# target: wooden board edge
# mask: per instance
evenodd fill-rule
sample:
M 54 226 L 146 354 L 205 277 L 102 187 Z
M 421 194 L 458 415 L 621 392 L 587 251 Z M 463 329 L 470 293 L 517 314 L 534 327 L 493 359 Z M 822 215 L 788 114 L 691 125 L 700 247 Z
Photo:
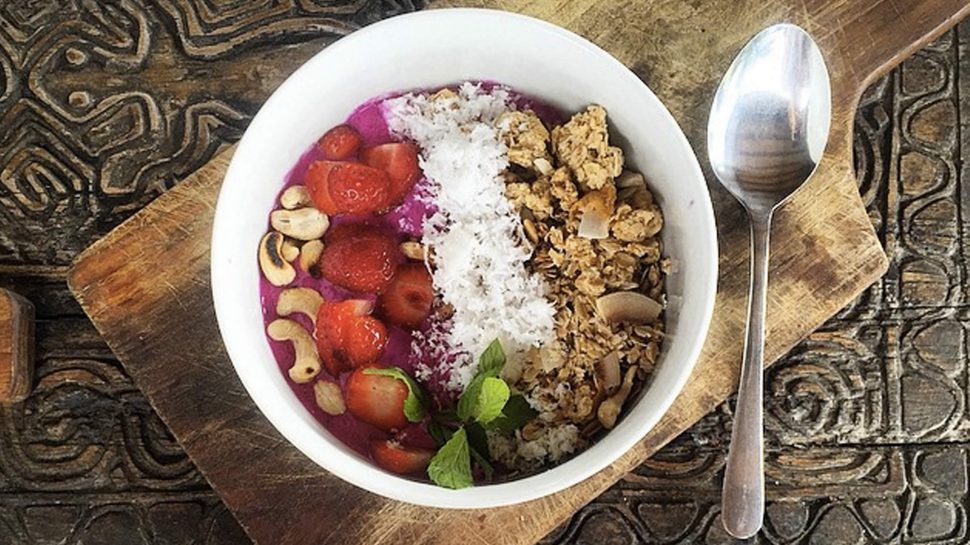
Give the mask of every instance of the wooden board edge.
M 965 6 L 945 19 L 936 27 L 922 37 L 916 40 L 880 65 L 875 68 L 870 74 L 861 80 L 856 99 L 856 103 L 866 89 L 878 79 L 909 58 L 916 52 L 932 42 L 954 27 L 962 20 L 970 15 L 970 1 Z

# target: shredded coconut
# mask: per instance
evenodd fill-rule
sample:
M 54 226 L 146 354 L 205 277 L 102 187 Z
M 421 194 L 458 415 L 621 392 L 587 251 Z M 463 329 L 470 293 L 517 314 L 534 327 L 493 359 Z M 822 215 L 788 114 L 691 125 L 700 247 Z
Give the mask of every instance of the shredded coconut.
M 509 436 L 493 432 L 488 432 L 488 444 L 491 458 L 509 467 L 524 469 L 534 469 L 542 466 L 546 461 L 555 462 L 572 453 L 582 444 L 578 427 L 573 424 L 562 424 L 545 428 L 539 437 L 527 441 L 522 438 L 522 430 L 516 431 L 514 435 Z
M 504 195 L 505 187 L 501 174 L 509 165 L 507 149 L 498 135 L 497 120 L 504 113 L 514 110 L 508 91 L 500 86 L 488 90 L 466 81 L 457 91 L 432 95 L 411 93 L 384 101 L 384 115 L 392 132 L 416 141 L 421 148 L 420 164 L 429 184 L 429 200 L 438 210 L 423 224 L 423 242 L 433 248 L 436 262 L 432 280 L 443 300 L 454 307 L 450 330 L 442 333 L 448 346 L 461 355 L 451 363 L 448 387 L 454 391 L 462 391 L 475 372 L 477 355 L 494 339 L 499 338 L 508 354 L 514 356 L 554 338 L 553 323 L 554 309 L 545 296 L 545 287 L 540 277 L 532 275 L 524 267 L 532 252 L 525 244 L 518 215 Z

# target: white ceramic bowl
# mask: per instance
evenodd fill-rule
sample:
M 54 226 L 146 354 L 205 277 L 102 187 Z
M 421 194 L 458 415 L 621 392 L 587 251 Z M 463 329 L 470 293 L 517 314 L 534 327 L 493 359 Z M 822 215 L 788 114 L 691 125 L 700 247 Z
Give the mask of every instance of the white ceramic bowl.
M 212 284 L 216 313 L 225 345 L 239 376 L 255 403 L 282 435 L 316 463 L 346 481 L 383 496 L 412 503 L 447 508 L 486 508 L 531 500 L 574 485 L 614 462 L 656 424 L 685 384 L 704 342 L 715 299 L 717 268 L 716 229 L 708 190 L 693 151 L 678 125 L 658 99 L 632 72 L 599 47 L 559 27 L 531 18 L 503 12 L 461 9 L 419 12 L 376 23 L 334 43 L 298 69 L 267 100 L 243 136 L 226 175 L 217 206 L 212 242 Z M 322 133 L 343 121 L 356 106 L 367 99 L 393 91 L 440 86 L 470 79 L 502 82 L 571 113 L 595 102 L 607 108 L 612 128 L 633 167 L 645 173 L 667 217 L 662 240 L 677 269 L 668 279 L 667 337 L 659 365 L 645 393 L 614 429 L 598 442 L 565 464 L 517 481 L 454 491 L 398 477 L 379 469 L 331 436 L 300 404 L 280 372 L 264 334 L 260 306 L 257 249 L 269 213 L 287 172 Z

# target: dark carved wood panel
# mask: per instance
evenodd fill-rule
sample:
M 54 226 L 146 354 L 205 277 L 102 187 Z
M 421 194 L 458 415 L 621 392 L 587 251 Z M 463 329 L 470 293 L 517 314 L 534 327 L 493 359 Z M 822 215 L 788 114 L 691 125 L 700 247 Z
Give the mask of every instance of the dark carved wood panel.
M 38 388 L 25 403 L 0 409 L 0 544 L 245 544 L 243 534 L 139 394 L 64 286 L 64 268 L 79 251 L 238 138 L 258 104 L 286 74 L 277 67 L 296 64 L 336 37 L 383 17 L 421 7 L 407 0 L 286 1 L 120 0 L 116 2 L 6 0 L 0 6 L 0 284 L 27 296 L 37 306 Z M 876 83 L 864 95 L 856 124 L 855 153 L 861 193 L 893 262 L 889 274 L 768 372 L 768 521 L 759 543 L 964 543 L 969 540 L 967 467 L 970 462 L 970 417 L 967 360 L 968 341 L 966 181 L 970 181 L 970 22 L 965 22 Z M 725 404 L 551 535 L 547 543 L 729 543 L 717 519 L 724 449 L 730 430 L 730 404 Z

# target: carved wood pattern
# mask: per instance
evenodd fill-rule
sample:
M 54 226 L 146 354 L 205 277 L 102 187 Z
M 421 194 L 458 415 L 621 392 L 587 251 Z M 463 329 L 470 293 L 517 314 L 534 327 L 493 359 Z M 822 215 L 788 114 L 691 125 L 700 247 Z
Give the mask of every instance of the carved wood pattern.
M 37 307 L 38 388 L 25 403 L 0 409 L 0 544 L 244 543 L 245 537 L 134 387 L 64 286 L 63 271 L 75 254 L 238 138 L 262 98 L 286 75 L 277 66 L 299 62 L 336 37 L 375 20 L 419 7 L 410 1 L 236 0 L 13 1 L 0 3 L 0 187 L 0 284 L 27 296 Z M 889 274 L 767 373 L 768 524 L 758 543 L 965 543 L 968 539 L 967 471 L 970 447 L 967 350 L 966 187 L 970 174 L 970 22 L 965 22 L 876 83 L 865 93 L 856 123 L 855 151 L 860 188 L 892 263 Z M 730 406 L 725 404 L 547 538 L 548 543 L 728 543 L 717 518 L 724 449 L 730 430 Z

